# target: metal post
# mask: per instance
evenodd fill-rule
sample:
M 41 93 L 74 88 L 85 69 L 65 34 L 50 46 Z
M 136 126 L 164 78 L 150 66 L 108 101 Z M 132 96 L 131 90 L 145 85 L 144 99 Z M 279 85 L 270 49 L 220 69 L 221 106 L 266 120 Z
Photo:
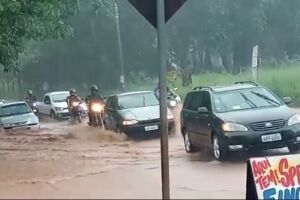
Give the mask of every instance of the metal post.
M 160 86 L 159 84 L 160 90 L 160 95 L 159 93 L 160 101 L 160 123 L 161 127 L 160 131 L 161 137 L 161 165 L 162 187 L 162 199 L 170 199 L 170 195 L 169 172 L 169 165 L 168 134 L 168 130 L 167 107 L 167 98 L 166 75 L 166 52 L 165 29 L 165 15 L 164 0 L 156 0 L 157 12 L 157 19 L 158 41 L 158 46 L 160 66 L 160 73 L 159 78 Z
M 119 17 L 118 0 L 115 0 L 114 6 L 114 10 L 116 19 L 116 24 L 115 22 L 116 27 L 117 37 L 118 53 L 120 69 L 120 86 L 122 91 L 126 90 L 125 89 L 125 82 L 124 67 L 124 63 L 123 52 L 121 36 L 120 28 Z

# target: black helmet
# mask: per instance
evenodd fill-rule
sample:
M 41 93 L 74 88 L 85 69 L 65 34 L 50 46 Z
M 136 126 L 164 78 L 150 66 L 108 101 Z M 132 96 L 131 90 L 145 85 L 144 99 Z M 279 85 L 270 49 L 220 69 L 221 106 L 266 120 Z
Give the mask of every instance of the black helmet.
M 28 90 L 28 93 L 26 94 L 31 95 L 33 94 L 33 91 L 32 90 Z
M 93 92 L 97 92 L 98 91 L 98 87 L 96 85 L 92 85 L 90 89 L 92 93 Z
M 69 90 L 70 94 L 71 95 L 76 94 L 76 90 L 73 88 L 72 88 Z

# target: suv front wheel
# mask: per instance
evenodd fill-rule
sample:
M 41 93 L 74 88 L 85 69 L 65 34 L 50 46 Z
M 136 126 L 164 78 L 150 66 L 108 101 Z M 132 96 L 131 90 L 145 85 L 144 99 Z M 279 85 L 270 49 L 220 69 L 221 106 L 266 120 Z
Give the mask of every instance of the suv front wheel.
M 185 149 L 187 153 L 191 153 L 196 152 L 196 149 L 190 141 L 189 135 L 187 131 L 185 131 L 183 136 L 184 138 L 184 143 Z
M 227 157 L 228 153 L 225 147 L 222 143 L 217 135 L 215 133 L 212 138 L 212 142 L 213 154 L 215 158 L 216 159 L 220 161 L 224 161 Z

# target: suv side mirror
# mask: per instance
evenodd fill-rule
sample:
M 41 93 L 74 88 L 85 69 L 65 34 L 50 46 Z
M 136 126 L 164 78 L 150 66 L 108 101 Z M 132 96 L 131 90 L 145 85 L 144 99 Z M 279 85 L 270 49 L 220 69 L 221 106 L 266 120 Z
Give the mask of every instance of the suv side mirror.
M 209 112 L 208 108 L 204 107 L 198 107 L 197 110 L 198 113 L 201 114 L 208 114 Z
M 50 103 L 50 101 L 49 100 L 45 100 L 44 103 L 49 105 Z
M 282 99 L 285 104 L 290 104 L 292 102 L 292 98 L 290 97 L 285 97 Z

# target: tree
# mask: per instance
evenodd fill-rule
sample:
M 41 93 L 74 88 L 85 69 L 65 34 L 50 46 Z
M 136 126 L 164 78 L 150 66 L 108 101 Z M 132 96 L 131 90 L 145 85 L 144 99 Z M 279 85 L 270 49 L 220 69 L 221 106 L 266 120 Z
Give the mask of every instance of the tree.
M 19 65 L 19 55 L 24 52 L 25 48 L 26 42 L 30 40 L 36 40 L 41 41 L 47 39 L 61 39 L 69 37 L 72 35 L 72 28 L 66 21 L 67 17 L 74 15 L 78 10 L 77 0 L 0 0 L 0 7 L 0 62 L 4 67 L 4 71 L 17 70 Z

